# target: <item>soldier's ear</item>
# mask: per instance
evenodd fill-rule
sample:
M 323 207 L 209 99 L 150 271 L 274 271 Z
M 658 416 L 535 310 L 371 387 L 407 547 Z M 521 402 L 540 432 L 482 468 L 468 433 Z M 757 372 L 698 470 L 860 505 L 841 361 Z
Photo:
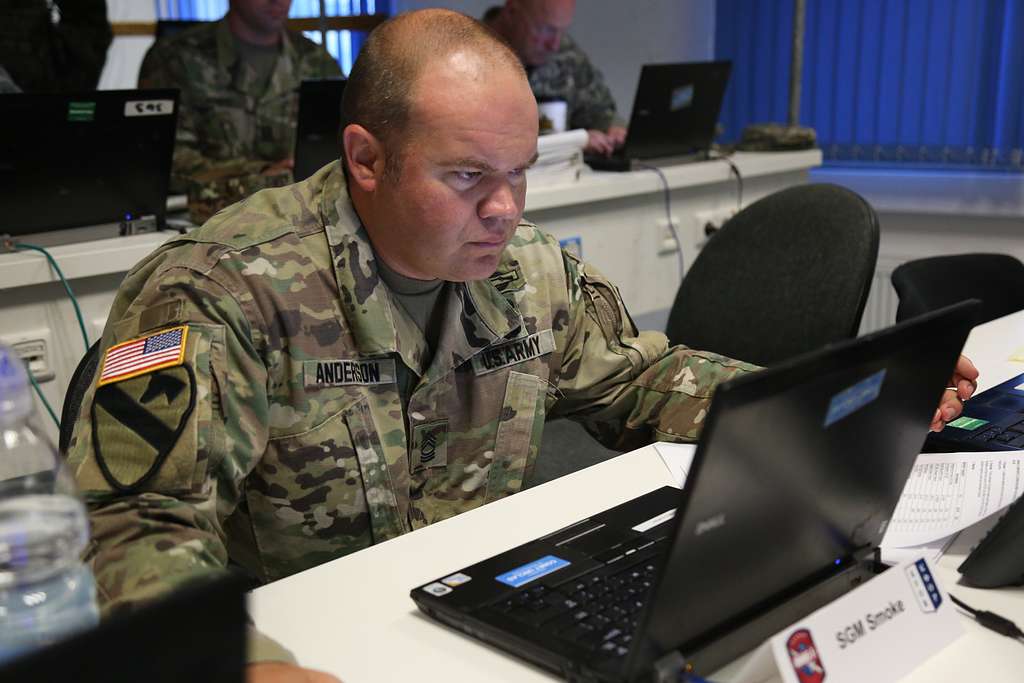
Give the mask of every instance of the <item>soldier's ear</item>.
M 349 172 L 349 180 L 364 191 L 372 193 L 384 172 L 385 162 L 383 145 L 373 134 L 363 127 L 357 124 L 349 124 L 342 133 L 342 162 L 347 164 Z

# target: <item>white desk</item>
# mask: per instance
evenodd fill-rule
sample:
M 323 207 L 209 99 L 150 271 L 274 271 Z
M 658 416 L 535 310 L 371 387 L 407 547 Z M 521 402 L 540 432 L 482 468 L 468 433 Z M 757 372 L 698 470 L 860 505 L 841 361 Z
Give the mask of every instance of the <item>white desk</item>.
M 410 588 L 547 533 L 579 519 L 672 482 L 668 472 L 652 447 L 646 447 L 451 519 L 260 588 L 251 594 L 250 608 L 257 627 L 293 650 L 302 664 L 332 672 L 347 683 L 394 680 L 493 681 L 552 681 L 550 674 L 421 617 L 408 595 Z M 1024 645 L 981 628 L 965 617 L 965 635 L 914 672 L 908 682 L 1019 681 L 1024 667 Z M 988 324 L 973 332 L 965 349 L 986 373 L 982 388 L 1024 371 L 1024 363 L 1008 363 L 1009 356 L 1024 345 L 1024 312 Z M 1024 626 L 1024 589 L 977 590 L 958 586 L 956 568 L 978 537 L 978 528 L 966 531 L 938 566 L 943 585 L 972 607 L 994 610 Z

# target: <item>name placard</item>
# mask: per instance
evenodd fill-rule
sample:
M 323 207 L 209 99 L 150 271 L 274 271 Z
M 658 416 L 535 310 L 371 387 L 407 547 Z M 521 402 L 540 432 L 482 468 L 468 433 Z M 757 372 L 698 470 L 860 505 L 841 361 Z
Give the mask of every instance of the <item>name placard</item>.
M 787 683 L 859 683 L 870 680 L 874 683 L 897 681 L 963 634 L 963 626 L 954 606 L 940 586 L 924 557 L 894 567 L 773 636 L 756 651 L 733 679 L 734 683 L 759 683 L 776 677 Z

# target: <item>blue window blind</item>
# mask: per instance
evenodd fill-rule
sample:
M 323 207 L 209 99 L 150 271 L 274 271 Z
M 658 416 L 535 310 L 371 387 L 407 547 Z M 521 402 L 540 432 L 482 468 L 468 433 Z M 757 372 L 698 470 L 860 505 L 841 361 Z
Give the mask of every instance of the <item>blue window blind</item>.
M 289 18 L 309 18 L 381 14 L 388 15 L 392 13 L 392 0 L 293 0 L 289 14 Z M 205 21 L 219 20 L 228 10 L 228 0 L 155 0 L 157 17 L 162 20 Z M 348 75 L 356 56 L 366 37 L 366 32 L 349 30 L 335 31 L 305 31 L 303 35 L 319 44 L 324 44 L 329 53 L 338 60 L 344 74 Z M 321 16 L 321 3 L 324 11 Z
M 950 168 L 969 167 L 1024 171 L 1024 40 L 1024 0 L 807 0 L 806 7 L 800 123 L 815 128 L 828 165 L 884 164 Z M 737 139 L 744 126 L 757 122 L 787 120 L 793 0 L 717 0 L 715 56 L 733 61 L 733 73 L 721 114 L 727 139 Z

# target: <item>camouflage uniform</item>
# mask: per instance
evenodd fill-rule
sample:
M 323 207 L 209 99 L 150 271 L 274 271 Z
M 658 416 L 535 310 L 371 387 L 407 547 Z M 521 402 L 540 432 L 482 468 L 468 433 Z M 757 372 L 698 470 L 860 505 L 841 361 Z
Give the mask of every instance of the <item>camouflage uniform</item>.
M 107 20 L 105 0 L 55 0 L 61 20 L 54 24 L 47 0 L 4 0 L 0 5 L 0 63 L 8 72 L 12 80 L 25 92 L 81 92 L 95 89 L 101 73 L 112 37 L 111 27 Z
M 537 100 L 558 99 L 566 101 L 568 112 L 567 121 L 569 129 L 580 128 L 605 131 L 612 125 L 623 125 L 617 117 L 615 103 L 600 71 L 593 66 L 587 56 L 571 37 L 564 35 L 558 51 L 542 65 L 535 67 L 527 67 L 530 86 Z
M 218 214 L 201 229 L 172 239 L 128 273 L 114 304 L 100 345 L 104 348 L 187 325 L 187 339 L 181 364 L 89 388 L 69 451 L 73 469 L 90 506 L 94 545 L 89 555 L 105 609 L 147 598 L 183 580 L 223 569 L 229 557 L 263 582 L 278 579 L 519 491 L 534 466 L 545 418 L 565 415 L 578 419 L 607 444 L 628 448 L 653 440 L 692 440 L 698 435 L 711 391 L 719 381 L 754 367 L 680 346 L 670 350 L 662 333 L 637 333 L 615 289 L 596 270 L 561 251 L 556 240 L 523 221 L 491 279 L 450 285 L 443 305 L 446 323 L 431 355 L 420 330 L 380 280 L 369 241 L 349 200 L 338 162 L 287 188 L 264 190 Z M 410 372 L 415 376 L 407 396 L 399 392 Z
M 256 92 L 257 75 L 251 66 L 239 60 L 233 37 L 225 19 L 218 22 L 193 28 L 155 44 L 147 53 L 140 69 L 139 86 L 180 88 L 181 96 L 171 187 L 174 192 L 189 192 L 189 180 L 199 175 L 207 185 L 229 178 L 247 193 L 272 185 L 282 184 L 279 179 L 268 180 L 259 173 L 268 165 L 293 155 L 299 84 L 304 79 L 342 76 L 337 62 L 320 46 L 300 35 L 284 33 L 280 55 L 264 92 Z M 232 196 L 224 200 L 225 205 L 240 197 Z

